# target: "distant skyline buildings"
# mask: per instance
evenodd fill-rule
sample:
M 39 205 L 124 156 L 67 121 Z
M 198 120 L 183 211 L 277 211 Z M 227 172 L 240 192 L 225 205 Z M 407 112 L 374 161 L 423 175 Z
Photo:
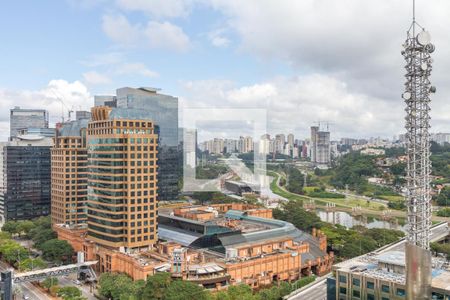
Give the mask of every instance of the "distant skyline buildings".
M 16 106 L 10 110 L 10 140 L 18 136 L 25 130 L 25 131 L 30 128 L 40 129 L 49 127 L 49 118 L 48 111 L 44 109 L 27 109 Z

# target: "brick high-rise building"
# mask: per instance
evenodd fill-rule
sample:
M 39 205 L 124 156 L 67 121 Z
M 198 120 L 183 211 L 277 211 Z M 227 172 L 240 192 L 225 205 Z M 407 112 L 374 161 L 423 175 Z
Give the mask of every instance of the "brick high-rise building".
M 86 223 L 87 219 L 87 210 L 86 206 L 87 194 L 87 156 L 86 139 L 88 119 L 83 119 L 72 121 L 61 125 L 55 138 L 55 144 L 51 151 L 52 157 L 52 220 L 52 224 L 79 224 Z
M 101 245 L 127 252 L 132 249 L 146 248 L 157 242 L 157 150 L 158 136 L 155 131 L 154 123 L 144 116 L 146 112 L 130 109 L 123 109 L 101 106 L 92 108 L 92 119 L 88 125 L 87 143 L 88 157 L 88 227 L 87 238 Z

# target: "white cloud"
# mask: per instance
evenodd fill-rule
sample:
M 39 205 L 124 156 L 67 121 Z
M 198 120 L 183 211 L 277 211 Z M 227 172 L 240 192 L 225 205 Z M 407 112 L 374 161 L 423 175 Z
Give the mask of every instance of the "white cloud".
M 345 136 L 366 137 L 370 135 L 390 137 L 403 131 L 403 104 L 400 100 L 396 105 L 382 99 L 351 91 L 345 83 L 333 77 L 319 74 L 313 74 L 292 78 L 277 78 L 257 84 L 245 86 L 235 86 L 231 81 L 215 80 L 183 82 L 184 95 L 181 107 L 264 108 L 268 111 L 268 131 L 273 134 L 280 132 L 292 132 L 303 137 L 307 137 L 309 126 L 319 120 L 326 120 L 332 122 L 332 138 L 337 138 Z M 445 117 L 450 117 L 448 110 Z
M 140 63 L 123 63 L 125 64 L 118 65 L 115 72 L 116 74 L 120 75 L 135 74 L 140 75 L 145 77 L 154 78 L 159 76 L 159 74 L 147 68 L 144 64 Z
M 116 43 L 123 46 L 131 47 L 135 46 L 139 42 L 140 36 L 140 29 L 138 25 L 131 25 L 126 17 L 122 15 L 104 15 L 102 21 L 102 26 L 103 30 L 110 39 Z
M 209 39 L 212 45 L 216 47 L 225 47 L 229 46 L 230 42 L 231 42 L 228 38 L 224 36 L 224 30 L 222 29 L 217 29 L 219 30 L 214 30 L 209 33 L 208 36 Z
M 69 82 L 61 79 L 56 80 L 51 80 L 46 87 L 40 90 L 18 90 L 0 89 L 0 99 L 3 99 L 0 103 L 0 140 L 6 140 L 9 135 L 9 109 L 15 106 L 19 106 L 23 108 L 34 108 L 45 109 L 49 111 L 50 119 L 50 123 L 61 122 L 61 113 L 64 112 L 64 118 L 67 118 L 68 110 L 89 110 L 93 103 L 92 98 L 86 86 L 80 81 Z
M 189 48 L 190 44 L 189 37 L 185 34 L 181 28 L 168 22 L 162 22 L 149 21 L 143 35 L 148 39 L 149 47 L 154 48 L 168 49 L 178 51 L 185 51 Z
M 131 24 L 125 16 L 121 15 L 105 15 L 103 18 L 103 30 L 112 41 L 124 47 L 140 47 L 171 50 L 177 52 L 182 52 L 188 50 L 190 46 L 190 38 L 184 33 L 183 29 L 167 21 L 162 22 L 150 21 L 145 25 L 141 24 Z
M 375 1 L 349 0 L 340 1 L 330 0 L 275 1 L 267 0 L 212 0 L 209 4 L 225 17 L 227 30 L 232 30 L 240 40 L 239 50 L 259 58 L 262 64 L 267 60 L 287 62 L 291 66 L 293 71 L 302 74 L 321 74 L 325 77 L 332 78 L 345 85 L 346 92 L 351 95 L 358 95 L 356 103 L 367 101 L 368 105 L 358 106 L 361 110 L 356 119 L 377 120 L 382 124 L 386 116 L 380 115 L 380 106 L 388 117 L 395 109 L 403 109 L 403 103 L 400 97 L 403 88 L 405 63 L 400 53 L 408 29 L 411 23 L 411 2 L 384 0 Z M 437 88 L 437 93 L 432 96 L 432 131 L 444 130 L 449 131 L 450 106 L 447 101 L 450 90 L 447 80 L 450 63 L 450 57 L 444 49 L 450 49 L 450 41 L 448 37 L 450 2 L 446 0 L 435 0 L 432 5 L 425 2 L 417 3 L 417 21 L 432 33 L 432 41 L 436 46 L 436 51 L 432 54 L 434 63 L 431 81 Z M 321 102 L 322 110 L 317 112 L 316 120 L 323 114 L 330 115 L 330 108 L 334 106 L 337 100 L 330 98 Z M 397 131 L 403 131 L 403 115 L 399 112 L 397 121 L 399 125 Z M 369 126 L 365 135 L 370 135 L 377 130 Z M 332 88 L 324 84 L 324 92 Z M 340 116 L 345 117 L 345 111 L 340 110 Z M 339 124 L 341 120 L 336 118 L 335 122 Z M 393 131 L 387 126 L 386 132 Z
M 116 2 L 118 7 L 130 11 L 142 11 L 154 17 L 161 18 L 166 17 L 171 18 L 180 17 L 184 17 L 188 15 L 192 7 L 193 1 L 189 0 L 166 0 L 162 1 L 158 0 L 117 0 Z
M 90 85 L 99 85 L 111 83 L 111 79 L 107 76 L 103 74 L 101 74 L 95 71 L 90 71 L 82 74 L 85 82 Z

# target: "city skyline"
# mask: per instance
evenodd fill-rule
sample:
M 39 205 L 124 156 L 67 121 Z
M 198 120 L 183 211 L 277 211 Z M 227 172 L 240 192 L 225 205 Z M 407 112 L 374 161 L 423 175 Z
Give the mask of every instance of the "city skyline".
M 0 126 L 1 132 L 6 132 L 8 127 L 5 111 L 17 105 L 30 108 L 49 107 L 51 124 L 61 120 L 61 111 L 84 109 L 91 108 L 93 95 L 110 94 L 119 86 L 160 86 L 164 92 L 180 98 L 180 107 L 205 107 L 220 106 L 268 108 L 269 130 L 274 133 L 287 128 L 297 135 L 307 135 L 309 123 L 319 120 L 329 120 L 336 123 L 335 132 L 345 136 L 389 136 L 402 133 L 403 108 L 400 96 L 396 91 L 401 89 L 401 58 L 390 54 L 398 51 L 396 42 L 404 36 L 403 26 L 410 19 L 409 2 L 405 0 L 394 4 L 388 1 L 367 2 L 351 1 L 344 7 L 327 0 L 315 6 L 309 2 L 299 2 L 294 5 L 250 2 L 216 1 L 212 3 L 201 1 L 165 1 L 165 5 L 160 7 L 135 0 L 101 1 L 48 1 L 37 4 L 27 4 L 33 13 L 24 12 L 21 2 L 8 3 L 2 13 L 0 34 L 6 39 L 2 54 L 8 58 L 3 67 L 6 75 L 2 75 Z M 435 131 L 448 132 L 449 105 L 445 100 L 449 92 L 445 84 L 445 71 L 450 62 L 443 52 L 437 51 L 435 56 L 436 66 L 432 79 L 440 89 L 433 102 L 432 127 Z M 418 17 L 429 20 L 427 25 L 433 29 L 433 40 L 445 49 L 445 29 L 449 21 L 442 12 L 450 9 L 450 4 L 439 0 L 432 6 L 418 0 Z M 396 29 L 387 31 L 377 25 L 380 15 L 396 15 L 384 26 Z M 268 27 L 272 19 L 289 20 L 284 24 Z M 25 15 L 19 25 L 12 17 L 16 12 Z M 23 47 L 23 40 L 33 42 L 35 47 Z M 72 43 L 64 43 L 66 33 L 70 33 Z M 335 26 L 319 22 L 310 20 L 326 19 Z M 267 35 L 275 39 L 272 43 L 265 43 Z M 58 16 L 47 17 L 49 11 L 56 11 Z M 74 41 L 81 41 L 90 47 L 81 47 Z M 15 28 L 15 36 L 8 33 L 8 28 Z M 355 45 L 348 51 L 348 44 Z M 313 18 L 301 18 L 308 14 Z M 378 39 L 366 39 L 376 35 Z M 62 106 L 59 99 L 67 102 Z
M 297 0 L 49 0 L 32 3 L 20 0 L 4 4 L 0 13 L 1 56 L 0 93 L 0 299 L 107 299 L 218 300 L 231 298 L 252 300 L 345 299 L 387 300 L 450 299 L 450 103 L 446 69 L 450 69 L 448 27 L 449 0 L 368 1 Z

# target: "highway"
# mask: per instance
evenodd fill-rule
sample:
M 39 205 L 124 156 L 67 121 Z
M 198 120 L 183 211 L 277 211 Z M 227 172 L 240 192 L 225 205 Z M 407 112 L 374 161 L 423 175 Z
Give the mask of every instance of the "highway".
M 96 299 L 92 293 L 90 293 L 90 289 L 88 285 L 85 284 L 81 285 L 77 285 L 73 282 L 76 280 L 76 276 L 77 275 L 73 274 L 66 277 L 60 277 L 58 278 L 60 287 L 61 286 L 77 286 L 82 292 L 82 296 L 88 299 L 89 300 L 96 300 Z
M 315 285 L 311 288 L 305 290 L 297 294 L 292 296 L 289 300 L 326 300 L 327 296 L 326 291 L 327 291 L 326 278 L 318 280 Z
M 431 236 L 430 241 L 433 242 L 437 241 L 450 234 L 448 224 L 444 223 L 443 223 L 436 226 L 431 229 Z M 405 239 L 403 238 L 398 242 L 389 246 L 385 247 L 383 247 L 375 251 L 375 253 L 384 253 L 388 251 L 404 251 L 404 249 Z

